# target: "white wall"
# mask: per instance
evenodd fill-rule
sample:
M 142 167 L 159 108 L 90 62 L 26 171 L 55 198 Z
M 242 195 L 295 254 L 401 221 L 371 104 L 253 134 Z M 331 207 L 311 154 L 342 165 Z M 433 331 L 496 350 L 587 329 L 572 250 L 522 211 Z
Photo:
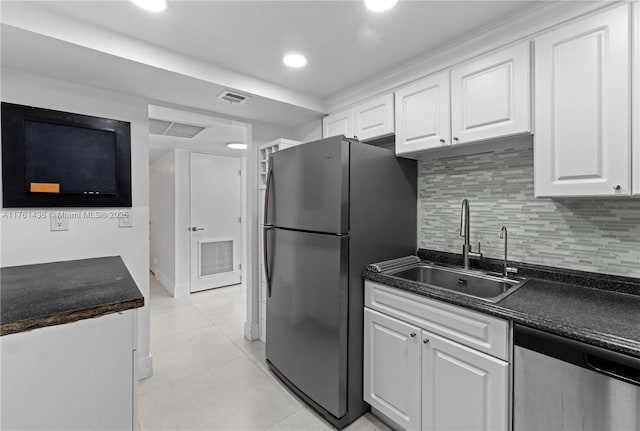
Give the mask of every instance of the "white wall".
M 175 149 L 175 165 L 176 179 L 175 183 L 176 191 L 175 197 L 176 213 L 175 215 L 176 225 L 175 233 L 176 237 L 176 263 L 175 296 L 181 296 L 190 294 L 190 234 L 188 230 L 190 223 L 190 180 L 189 169 L 190 151 L 182 149 Z
M 1 266 L 10 266 L 115 255 L 120 255 L 145 298 L 145 306 L 139 310 L 138 340 L 139 350 L 139 376 L 143 379 L 151 374 L 151 358 L 149 350 L 149 216 L 148 190 L 149 186 L 147 103 L 141 99 L 121 94 L 3 69 L 1 85 L 2 100 L 10 102 L 127 121 L 131 123 L 132 199 L 133 228 L 118 228 L 118 219 L 71 219 L 68 231 L 50 232 L 49 219 L 21 219 L 3 218 L 0 238 Z
M 322 139 L 322 122 L 320 118 L 311 122 L 302 125 L 298 127 L 294 130 L 295 140 L 306 142 L 304 143 Z
M 176 212 L 175 203 L 176 190 L 175 185 L 175 151 L 167 151 L 150 164 L 150 185 L 149 189 L 150 195 L 150 268 L 163 286 L 168 290 L 170 294 L 175 295 L 175 277 L 176 273 L 175 264 L 175 216 Z

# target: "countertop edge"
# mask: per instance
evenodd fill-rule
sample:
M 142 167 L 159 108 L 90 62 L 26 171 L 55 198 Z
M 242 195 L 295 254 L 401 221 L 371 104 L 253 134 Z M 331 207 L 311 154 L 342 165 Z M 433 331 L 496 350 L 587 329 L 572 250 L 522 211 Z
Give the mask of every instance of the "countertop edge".
M 144 306 L 144 297 L 140 297 L 115 303 L 98 305 L 93 307 L 63 312 L 45 316 L 41 316 L 23 320 L 5 323 L 0 326 L 0 336 L 13 334 L 30 331 L 36 329 L 45 327 L 61 325 L 91 318 L 96 318 L 101 316 L 129 310 L 139 308 Z
M 445 290 L 431 287 L 425 285 L 404 280 L 400 280 L 386 275 L 366 270 L 361 274 L 365 280 L 379 283 L 408 292 L 438 300 L 497 317 L 510 320 L 510 321 L 565 337 L 636 357 L 640 357 L 640 343 L 624 338 L 618 338 L 614 335 L 586 329 L 582 327 L 570 327 L 557 325 L 552 321 L 542 318 L 537 318 L 532 315 L 512 310 L 497 303 L 491 303 Z

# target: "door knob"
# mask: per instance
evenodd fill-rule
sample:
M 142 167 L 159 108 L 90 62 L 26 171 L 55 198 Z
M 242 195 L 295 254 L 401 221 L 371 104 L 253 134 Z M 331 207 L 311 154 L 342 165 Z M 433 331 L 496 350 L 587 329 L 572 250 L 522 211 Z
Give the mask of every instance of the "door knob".
M 192 226 L 190 230 L 193 232 L 205 230 L 205 228 L 201 228 L 197 227 L 194 226 L 193 228 Z
M 620 191 L 621 189 L 621 185 L 616 185 L 613 187 L 615 191 Z
M 424 339 L 423 340 L 423 344 L 427 344 L 431 341 L 430 340 L 426 338 Z

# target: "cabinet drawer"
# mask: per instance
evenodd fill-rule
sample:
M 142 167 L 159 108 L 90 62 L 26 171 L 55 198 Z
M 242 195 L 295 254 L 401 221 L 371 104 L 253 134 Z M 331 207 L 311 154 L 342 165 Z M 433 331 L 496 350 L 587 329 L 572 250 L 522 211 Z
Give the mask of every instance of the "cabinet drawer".
M 507 361 L 509 360 L 509 325 L 507 321 L 443 302 L 435 300 L 370 281 L 365 281 L 365 306 L 377 310 L 406 322 L 436 333 L 467 346 Z

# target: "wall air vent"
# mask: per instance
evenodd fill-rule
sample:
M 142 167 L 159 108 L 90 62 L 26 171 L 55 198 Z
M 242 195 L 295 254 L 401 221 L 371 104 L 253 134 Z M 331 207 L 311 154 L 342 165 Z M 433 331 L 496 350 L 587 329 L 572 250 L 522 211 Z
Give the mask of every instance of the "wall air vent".
M 249 97 L 249 96 L 242 95 L 228 90 L 225 90 L 217 96 L 218 99 L 229 102 L 233 104 L 240 104 L 246 101 Z
M 180 123 L 150 118 L 149 121 L 149 133 L 151 134 L 187 138 L 192 138 L 206 128 L 206 126 L 202 126 L 190 124 Z

